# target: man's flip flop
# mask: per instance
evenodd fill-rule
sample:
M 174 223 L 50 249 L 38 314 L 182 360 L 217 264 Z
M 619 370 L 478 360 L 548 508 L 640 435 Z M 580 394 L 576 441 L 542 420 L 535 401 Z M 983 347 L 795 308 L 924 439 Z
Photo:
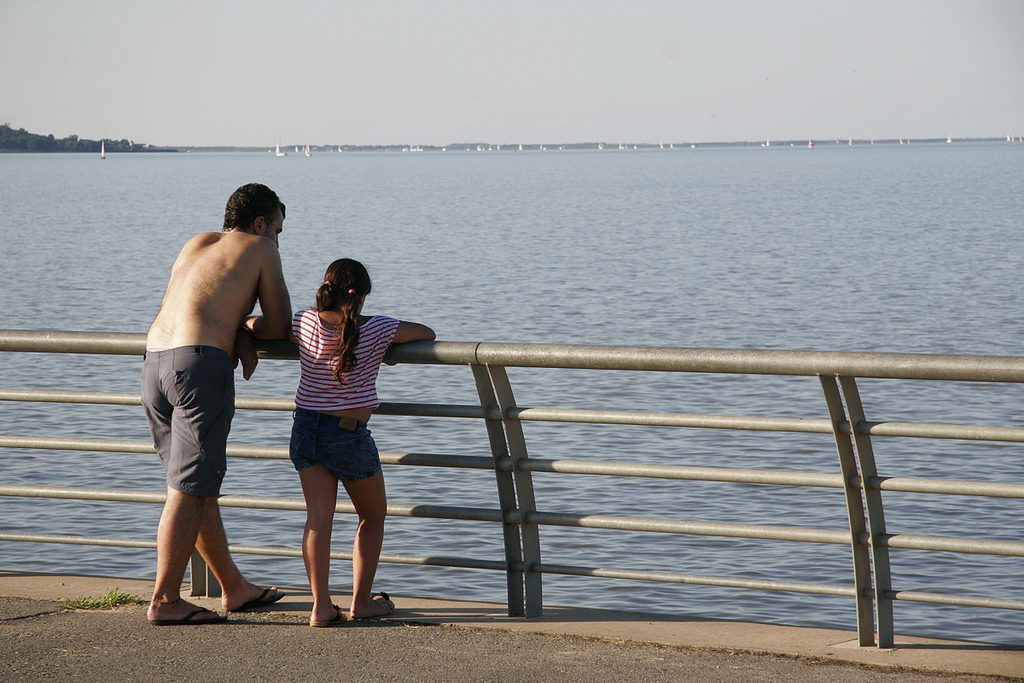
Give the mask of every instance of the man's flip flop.
M 310 620 L 309 625 L 316 628 L 322 628 L 338 626 L 346 621 L 346 617 L 338 605 L 332 605 L 335 610 L 335 616 L 330 619 L 322 621 L 316 621 Z
M 234 609 L 229 609 L 228 612 L 234 613 L 247 611 L 275 603 L 286 595 L 283 591 L 272 592 L 275 590 L 267 587 L 259 596 Z
M 201 608 L 193 611 L 182 618 L 176 619 L 162 619 L 150 620 L 149 623 L 156 626 L 179 625 L 199 625 L 223 623 L 227 621 L 227 617 L 218 614 L 208 609 Z M 215 618 L 205 619 L 195 619 L 196 615 L 207 613 L 214 614 Z

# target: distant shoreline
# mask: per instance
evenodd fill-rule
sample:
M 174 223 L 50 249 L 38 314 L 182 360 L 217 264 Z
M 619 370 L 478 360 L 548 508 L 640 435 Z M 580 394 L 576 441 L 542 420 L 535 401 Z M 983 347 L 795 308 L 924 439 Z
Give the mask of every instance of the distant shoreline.
M 808 147 L 808 140 L 793 140 L 663 143 L 638 142 L 634 143 L 529 143 L 517 144 L 457 143 L 446 145 L 310 145 L 310 153 L 367 152 L 500 152 L 578 150 L 604 151 L 608 152 L 642 150 L 683 150 L 699 148 L 733 148 Z M 133 143 L 129 149 L 107 148 L 108 153 L 243 153 L 274 154 L 274 148 L 267 146 L 155 146 Z M 815 147 L 927 144 L 946 143 L 945 138 L 894 138 L 890 139 L 814 139 Z M 0 147 L 0 154 L 20 153 L 31 154 L 73 153 L 99 154 L 101 141 L 87 141 L 95 143 L 95 149 L 16 149 Z M 956 138 L 952 143 L 1009 142 L 1006 138 L 996 137 Z M 283 145 L 282 149 L 293 150 L 297 147 L 300 151 L 287 151 L 288 156 L 303 156 L 304 145 Z M 1014 138 L 1013 143 L 1021 142 L 1019 138 Z
M 131 140 L 125 139 L 118 140 L 107 138 L 100 140 L 83 139 L 73 134 L 64 138 L 57 139 L 52 135 L 43 135 L 29 132 L 22 128 L 17 130 L 4 123 L 0 127 L 0 153 L 89 153 L 93 154 L 120 153 L 177 152 L 175 147 L 159 147 L 146 144 L 138 144 Z
M 888 145 L 957 142 L 1022 142 L 1022 137 L 999 137 L 945 138 L 832 138 L 737 141 L 625 142 L 593 141 L 572 143 L 542 142 L 518 143 L 457 142 L 446 145 L 387 144 L 383 145 L 324 144 L 314 145 L 290 143 L 278 147 L 287 154 L 299 155 L 330 152 L 500 152 L 523 151 L 590 150 L 600 151 L 661 150 L 736 147 L 786 147 Z M 231 152 L 272 153 L 276 150 L 271 146 L 205 146 L 171 145 L 157 146 L 126 139 L 104 138 L 100 140 L 81 139 L 75 134 L 58 140 L 52 135 L 31 133 L 22 128 L 16 130 L 7 124 L 0 124 L 0 153 L 84 153 L 88 154 L 111 153 L 148 153 Z

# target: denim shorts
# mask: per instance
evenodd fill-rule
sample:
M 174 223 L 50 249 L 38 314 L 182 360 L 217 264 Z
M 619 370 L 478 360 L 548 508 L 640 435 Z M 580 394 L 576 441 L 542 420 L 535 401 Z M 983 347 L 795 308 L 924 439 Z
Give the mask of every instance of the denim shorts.
M 348 481 L 365 479 L 381 471 L 381 466 L 377 447 L 365 422 L 359 422 L 355 430 L 344 429 L 339 424 L 340 417 L 297 407 L 293 415 L 293 424 L 289 448 L 290 457 L 297 472 L 320 463 L 342 481 Z

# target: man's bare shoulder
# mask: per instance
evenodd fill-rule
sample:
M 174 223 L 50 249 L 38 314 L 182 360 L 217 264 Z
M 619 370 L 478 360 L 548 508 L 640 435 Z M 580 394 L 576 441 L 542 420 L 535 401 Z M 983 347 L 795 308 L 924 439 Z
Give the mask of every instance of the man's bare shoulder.
M 225 233 L 211 232 L 204 232 L 196 235 L 191 238 L 185 243 L 180 252 L 179 258 L 186 258 L 194 256 L 215 246 L 221 244 Z
M 265 238 L 238 230 L 226 232 L 203 232 L 191 238 L 182 249 L 182 254 L 194 254 L 212 249 L 217 252 L 243 254 L 263 258 L 277 256 L 277 248 L 271 241 Z

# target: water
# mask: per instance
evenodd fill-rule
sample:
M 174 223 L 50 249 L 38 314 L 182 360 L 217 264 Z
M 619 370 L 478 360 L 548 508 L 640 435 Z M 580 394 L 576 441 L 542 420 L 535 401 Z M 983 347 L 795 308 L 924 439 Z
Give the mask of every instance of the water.
M 326 264 L 343 255 L 363 260 L 375 281 L 367 310 L 429 323 L 443 340 L 618 344 L 1021 355 L 1019 310 L 1024 144 L 937 145 L 606 152 L 318 154 L 277 159 L 271 154 L 110 155 L 104 163 L 89 155 L 0 155 L 0 201 L 5 238 L 0 306 L 6 328 L 143 331 L 156 312 L 171 264 L 182 243 L 200 229 L 219 229 L 226 196 L 243 182 L 265 181 L 289 204 L 281 252 L 294 307 L 309 306 Z M 846 516 L 841 491 L 537 474 L 537 504 L 541 510 L 845 528 Z M 816 379 L 687 376 L 510 369 L 519 404 L 823 418 L 823 402 Z M 543 560 L 548 563 L 647 568 L 706 575 L 849 584 L 850 560 L 847 547 L 541 527 Z M 835 472 L 835 448 L 828 436 L 531 423 L 524 425 L 531 456 Z M 850 599 L 545 575 L 545 602 L 854 629 Z M 1020 425 L 1021 385 L 861 381 L 868 419 Z M 163 487 L 163 470 L 152 456 L 0 450 L 0 480 L 5 483 L 155 489 Z M 878 438 L 875 445 L 882 474 L 1018 482 L 1024 480 L 1024 446 Z M 889 531 L 1021 541 L 1024 502 L 886 493 Z M 0 528 L 11 531 L 153 538 L 160 506 L 1 498 Z M 1012 558 L 892 551 L 895 588 L 1024 598 L 1021 560 Z M 0 354 L 0 386 L 135 392 L 140 359 Z M 0 407 L 0 433 L 147 439 L 139 408 L 10 404 Z M 0 542 L 0 567 L 152 577 L 151 551 Z M 392 518 L 383 552 L 500 558 L 500 529 L 463 522 Z M 898 632 L 1024 644 L 1022 614 L 897 602 Z M 388 467 L 386 473 L 391 501 L 495 507 L 493 475 L 476 471 Z M 372 425 L 383 450 L 486 455 L 487 438 L 479 422 L 381 416 Z M 503 601 L 504 578 L 493 572 L 384 565 L 376 586 L 396 592 Z M 384 368 L 379 390 L 386 401 L 476 403 L 467 367 Z M 303 513 L 224 510 L 232 543 L 298 546 Z M 232 460 L 224 493 L 301 497 L 297 479 L 287 462 Z M 289 415 L 239 412 L 233 433 L 235 442 L 287 445 Z M 290 396 L 297 380 L 293 363 L 265 361 L 239 395 Z M 259 580 L 305 583 L 301 559 L 238 557 L 241 567 Z M 335 548 L 348 548 L 353 518 L 340 516 Z M 348 585 L 349 564 L 338 562 L 333 583 Z

